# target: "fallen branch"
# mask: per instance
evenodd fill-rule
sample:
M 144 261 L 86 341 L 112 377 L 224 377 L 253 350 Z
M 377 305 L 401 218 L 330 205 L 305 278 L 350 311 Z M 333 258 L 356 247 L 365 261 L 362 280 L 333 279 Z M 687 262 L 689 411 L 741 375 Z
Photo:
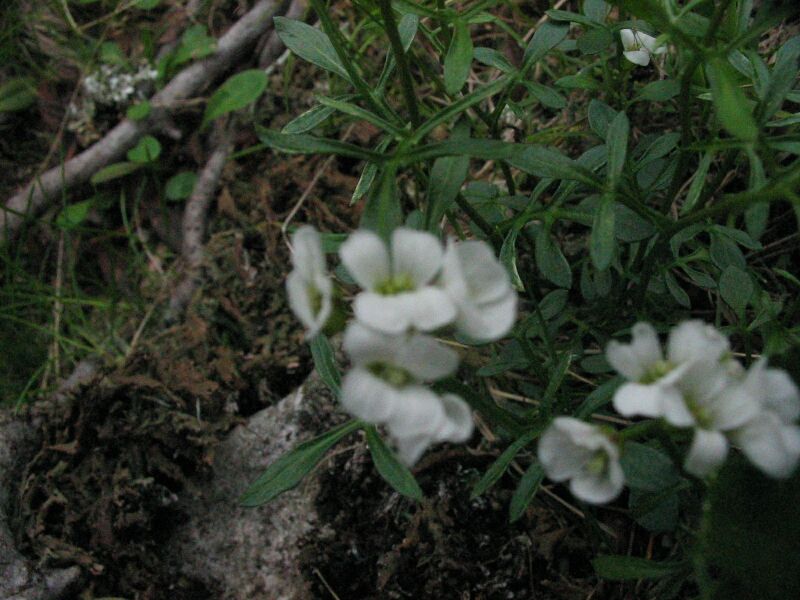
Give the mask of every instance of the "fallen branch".
M 4 243 L 15 235 L 24 220 L 40 211 L 49 201 L 63 193 L 65 189 L 84 183 L 98 170 L 119 159 L 147 132 L 158 130 L 167 119 L 166 113 L 172 105 L 197 93 L 202 87 L 225 71 L 272 26 L 272 18 L 285 4 L 279 0 L 260 0 L 254 7 L 230 28 L 218 41 L 215 53 L 203 60 L 194 63 L 177 74 L 166 87 L 152 97 L 150 101 L 153 109 L 147 119 L 139 121 L 125 119 L 112 129 L 104 138 L 68 161 L 47 171 L 8 200 L 0 211 L 0 244 Z
M 204 237 L 209 206 L 214 198 L 223 168 L 232 149 L 232 132 L 226 129 L 224 123 L 218 121 L 212 136 L 212 144 L 213 150 L 199 176 L 185 207 L 182 223 L 182 238 L 181 255 L 184 265 L 184 272 L 170 299 L 170 303 L 165 320 L 174 323 L 188 304 L 197 285 L 203 258 Z

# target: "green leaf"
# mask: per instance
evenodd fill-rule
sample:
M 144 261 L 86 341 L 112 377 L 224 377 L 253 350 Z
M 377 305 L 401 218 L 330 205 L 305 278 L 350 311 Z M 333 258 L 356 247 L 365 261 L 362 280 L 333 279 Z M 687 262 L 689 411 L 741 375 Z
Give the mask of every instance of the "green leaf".
M 155 8 L 159 5 L 161 0 L 136 0 L 136 7 L 143 10 L 149 10 Z
M 451 208 L 468 174 L 469 166 L 469 157 L 465 156 L 453 156 L 436 158 L 430 173 L 427 200 L 427 216 L 426 221 L 431 228 L 437 228 L 440 221 L 445 212 Z
M 258 129 L 258 136 L 261 142 L 272 149 L 289 153 L 312 154 L 333 154 L 382 163 L 385 158 L 382 154 L 365 149 L 355 145 L 328 138 L 322 138 L 305 134 L 287 134 L 265 129 Z
M 468 25 L 464 20 L 456 20 L 454 24 L 454 30 L 450 45 L 444 60 L 444 77 L 445 89 L 448 94 L 454 95 L 462 88 L 468 77 L 473 55 L 473 46 Z
M 753 142 L 759 133 L 755 120 L 742 90 L 736 82 L 736 76 L 727 62 L 719 58 L 713 58 L 706 65 L 706 73 L 711 87 L 712 97 L 722 126 L 733 135 L 744 141 Z
M 530 81 L 523 81 L 522 83 L 535 98 L 545 106 L 549 108 L 561 109 L 567 106 L 566 99 L 556 91 L 551 88 L 539 83 Z
M 475 47 L 473 53 L 475 60 L 485 65 L 496 68 L 505 73 L 510 73 L 515 71 L 515 68 L 502 53 L 494 49 L 486 47 Z
M 601 53 L 609 47 L 614 41 L 611 32 L 605 28 L 591 28 L 577 39 L 577 46 L 581 53 L 585 55 L 592 55 Z
M 337 368 L 333 349 L 328 339 L 324 334 L 320 333 L 313 337 L 310 342 L 310 348 L 315 367 L 322 380 L 332 391 L 338 397 L 340 392 L 341 382 L 341 378 Z
M 665 281 L 668 290 L 674 299 L 682 306 L 689 308 L 691 307 L 691 302 L 688 295 L 679 284 L 673 274 L 669 271 L 665 271 L 664 274 Z
M 519 229 L 515 227 L 510 229 L 503 242 L 499 256 L 501 262 L 505 267 L 509 274 L 513 286 L 519 291 L 524 291 L 524 285 L 521 279 L 517 268 L 516 259 L 516 240 L 519 233 Z
M 630 489 L 628 506 L 636 522 L 652 532 L 664 532 L 673 531 L 677 526 L 679 517 L 680 501 L 676 488 L 654 493 L 634 489 Z
M 752 280 L 748 273 L 733 265 L 729 265 L 722 273 L 719 283 L 719 291 L 723 299 L 738 315 L 742 315 L 755 290 Z
M 298 20 L 278 16 L 274 18 L 275 30 L 283 43 L 296 55 L 308 61 L 349 81 L 349 75 L 340 60 L 328 36 L 323 32 Z
M 190 27 L 185 31 L 181 39 L 181 42 L 170 60 L 170 64 L 175 67 L 192 60 L 203 58 L 213 53 L 216 47 L 216 40 L 212 37 L 207 35 L 207 31 L 204 25 L 197 24 Z
M 542 59 L 551 49 L 555 47 L 564 40 L 569 30 L 569 25 L 565 23 L 559 23 L 550 21 L 546 21 L 536 30 L 525 51 L 523 58 L 523 64 L 526 69 L 534 63 Z
M 414 500 L 419 501 L 423 499 L 423 493 L 412 473 L 398 459 L 382 440 L 374 426 L 365 427 L 367 443 L 376 468 L 385 481 L 391 485 L 397 492 Z
M 0 88 L 0 113 L 14 112 L 26 109 L 34 103 L 37 97 L 35 89 L 31 80 L 24 78 L 12 78 L 4 83 Z
M 622 176 L 626 157 L 629 132 L 629 122 L 627 117 L 624 112 L 618 112 L 609 125 L 606 136 L 608 157 L 607 164 L 607 172 L 609 189 L 614 190 L 616 189 Z
M 784 100 L 794 86 L 798 76 L 800 55 L 800 36 L 796 36 L 783 43 L 776 53 L 775 65 L 770 73 L 769 80 L 765 93 L 761 115 L 764 121 L 772 117 L 780 108 Z
M 331 447 L 342 439 L 362 426 L 361 421 L 349 421 L 311 440 L 302 443 L 288 453 L 283 455 L 268 467 L 265 471 L 248 489 L 239 499 L 240 504 L 247 507 L 255 507 L 269 502 L 285 492 L 295 487 L 317 464 Z
M 657 492 L 674 487 L 680 480 L 680 475 L 671 459 L 663 453 L 649 446 L 636 442 L 629 442 L 624 443 L 623 453 L 620 462 L 625 474 L 626 483 L 630 488 L 648 492 Z
M 393 230 L 402 224 L 403 216 L 396 181 L 396 167 L 390 163 L 383 171 L 377 185 L 373 189 L 364 209 L 361 220 L 361 227 L 372 230 L 385 239 L 388 240 Z
M 620 382 L 620 378 L 614 378 L 607 381 L 591 392 L 575 412 L 575 418 L 584 420 L 589 418 L 593 414 L 611 402 L 614 393 L 619 386 Z
M 544 423 L 528 432 L 512 443 L 490 466 L 473 488 L 470 495 L 470 499 L 475 499 L 484 493 L 494 485 L 506 471 L 513 460 L 520 451 L 534 440 L 541 435 L 545 427 Z
M 526 509 L 532 500 L 541 483 L 544 478 L 544 471 L 540 464 L 534 462 L 528 468 L 523 475 L 511 499 L 509 510 L 509 521 L 512 523 L 522 517 Z
M 215 119 L 230 112 L 243 108 L 256 101 L 262 94 L 266 88 L 268 80 L 267 74 L 259 69 L 250 69 L 238 73 L 230 77 L 216 90 L 207 103 L 201 127 L 205 126 Z
M 369 111 L 349 102 L 342 100 L 320 96 L 318 99 L 321 105 L 327 106 L 350 116 L 366 121 L 387 132 L 399 137 L 403 135 L 403 131 L 393 124 L 379 116 Z
M 589 104 L 588 111 L 588 119 L 590 127 L 596 134 L 604 140 L 607 138 L 608 130 L 612 121 L 616 118 L 618 112 L 600 100 L 592 99 Z
M 404 51 L 408 51 L 413 41 L 417 31 L 419 23 L 419 19 L 418 15 L 410 14 L 405 14 L 400 20 L 398 24 L 398 32 Z
M 138 170 L 143 166 L 141 164 L 132 162 L 121 162 L 119 163 L 114 163 L 102 169 L 93 175 L 90 180 L 92 184 L 96 185 L 102 183 L 125 176 Z
M 603 0 L 583 0 L 583 13 L 593 21 L 600 23 L 604 23 L 610 10 L 610 6 Z
M 94 203 L 92 199 L 71 204 L 65 207 L 60 211 L 55 221 L 56 226 L 63 230 L 71 230 L 81 225 L 87 217 Z
M 558 151 L 540 146 L 530 146 L 514 145 L 517 147 L 510 149 L 515 153 L 507 160 L 511 165 L 538 177 L 543 177 L 578 181 L 592 187 L 601 187 L 596 177 L 589 171 Z
M 598 575 L 602 578 L 613 581 L 621 581 L 645 579 L 656 579 L 668 576 L 685 569 L 685 564 L 677 561 L 663 562 L 622 555 L 601 555 L 592 560 L 593 567 Z
M 180 201 L 189 197 L 192 193 L 198 176 L 194 172 L 188 171 L 184 171 L 172 176 L 167 182 L 165 188 L 165 194 L 167 198 L 172 201 Z
M 370 161 L 364 168 L 355 188 L 350 201 L 351 206 L 365 195 L 369 190 L 378 172 L 379 164 Z M 391 137 L 387 136 L 379 143 L 376 149 L 379 154 L 383 154 L 392 141 Z
M 544 277 L 556 285 L 569 289 L 572 283 L 572 275 L 569 264 L 558 246 L 547 231 L 541 229 L 537 234 L 535 240 L 535 259 L 537 266 Z
M 680 91 L 680 82 L 676 80 L 671 79 L 669 80 L 662 80 L 651 82 L 642 88 L 637 95 L 637 99 L 659 102 L 668 100 L 678 95 Z
M 126 114 L 127 118 L 136 121 L 145 119 L 151 113 L 151 105 L 146 99 L 140 102 L 132 105 L 127 109 Z
M 714 151 L 707 151 L 701 160 L 693 177 L 692 182 L 687 193 L 686 199 L 680 210 L 680 215 L 685 215 L 695 207 L 701 196 L 709 169 L 714 157 Z
M 727 236 L 712 232 L 711 235 L 711 242 L 709 251 L 712 262 L 723 271 L 730 266 L 735 266 L 741 269 L 746 269 L 746 260 L 736 243 Z
M 615 235 L 615 204 L 613 194 L 605 194 L 602 199 L 595 215 L 590 238 L 590 256 L 595 267 L 601 272 L 609 267 L 613 258 L 616 244 Z
M 491 83 L 477 89 L 453 102 L 426 120 L 419 128 L 408 140 L 409 147 L 420 142 L 429 134 L 440 125 L 455 117 L 468 109 L 502 90 L 512 79 L 512 75 L 504 75 Z
M 154 161 L 161 155 L 161 146 L 157 139 L 149 135 L 145 135 L 140 139 L 135 147 L 128 151 L 127 157 L 130 162 L 141 164 L 146 164 Z
M 281 133 L 286 134 L 299 134 L 307 132 L 313 129 L 325 121 L 335 112 L 334 108 L 328 106 L 318 105 L 303 113 L 288 123 L 281 129 Z
M 564 309 L 567 303 L 569 294 L 567 290 L 563 289 L 555 289 L 544 296 L 538 305 L 545 320 L 552 319 L 559 315 Z

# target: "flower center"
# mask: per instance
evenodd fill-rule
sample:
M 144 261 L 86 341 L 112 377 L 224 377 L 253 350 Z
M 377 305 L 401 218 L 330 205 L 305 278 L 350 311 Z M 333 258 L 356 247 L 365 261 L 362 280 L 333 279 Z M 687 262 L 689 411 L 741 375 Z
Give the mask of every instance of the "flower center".
M 712 416 L 708 408 L 699 403 L 694 397 L 688 394 L 684 394 L 684 397 L 687 407 L 699 426 L 704 429 L 712 429 Z
M 377 362 L 369 364 L 367 368 L 370 373 L 383 380 L 394 387 L 402 387 L 410 383 L 413 379 L 410 373 L 403 369 L 390 364 Z
M 650 384 L 660 379 L 670 372 L 674 367 L 674 365 L 668 361 L 662 360 L 655 362 L 648 367 L 638 383 Z
M 306 291 L 308 298 L 311 310 L 313 315 L 318 315 L 322 308 L 323 299 L 323 295 L 318 288 L 313 285 L 308 285 Z
M 607 472 L 609 464 L 609 459 L 608 454 L 602 451 L 597 451 L 585 465 L 585 469 L 591 474 L 596 476 L 600 476 Z
M 375 291 L 380 294 L 385 296 L 398 294 L 404 292 L 412 291 L 415 289 L 414 282 L 410 275 L 406 273 L 399 273 L 390 278 L 378 283 L 375 288 Z

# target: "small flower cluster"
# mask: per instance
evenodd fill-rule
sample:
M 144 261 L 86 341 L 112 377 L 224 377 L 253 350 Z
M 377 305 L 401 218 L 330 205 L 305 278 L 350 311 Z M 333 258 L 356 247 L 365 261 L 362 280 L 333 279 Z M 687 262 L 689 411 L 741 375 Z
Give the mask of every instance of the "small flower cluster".
M 394 441 L 401 459 L 410 466 L 415 463 L 429 445 L 444 441 L 462 442 L 472 434 L 473 426 L 468 405 L 456 395 L 435 393 L 426 385 L 452 375 L 458 367 L 459 356 L 429 334 L 452 325 L 463 335 L 480 342 L 498 340 L 510 330 L 516 318 L 517 296 L 506 271 L 485 242 L 450 240 L 445 248 L 433 234 L 402 227 L 393 232 L 388 246 L 375 232 L 356 230 L 340 247 L 339 256 L 348 273 L 362 289 L 353 302 L 354 319 L 345 329 L 343 347 L 353 366 L 342 381 L 341 402 L 351 414 L 370 423 L 385 426 Z M 313 338 L 332 320 L 335 308 L 333 283 L 328 276 L 318 231 L 306 225 L 293 234 L 293 270 L 286 281 L 289 304 Z
M 790 476 L 800 459 L 800 429 L 795 422 L 800 414 L 800 392 L 784 370 L 768 368 L 766 359 L 760 358 L 747 370 L 731 356 L 728 339 L 713 327 L 699 321 L 685 321 L 670 331 L 665 354 L 654 327 L 639 322 L 632 328 L 632 341 L 627 345 L 612 340 L 605 351 L 609 364 L 627 380 L 614 394 L 613 407 L 625 417 L 639 416 L 660 419 L 672 427 L 693 429 L 693 439 L 684 462 L 685 471 L 704 478 L 723 464 L 731 445 L 737 446 L 754 465 L 772 477 L 783 478 Z M 619 462 L 620 450 L 612 434 L 576 419 L 558 417 L 539 441 L 539 459 L 548 476 L 555 481 L 571 480 L 570 487 L 575 496 L 589 502 L 600 503 L 610 501 L 622 491 L 624 478 Z
M 116 64 L 111 65 L 105 64 L 101 65 L 99 69 L 88 75 L 83 80 L 82 85 L 88 99 L 101 104 L 114 105 L 124 105 L 136 95 L 141 96 L 143 84 L 154 81 L 159 73 L 146 62 L 142 62 L 135 72 L 127 72 L 125 66 Z

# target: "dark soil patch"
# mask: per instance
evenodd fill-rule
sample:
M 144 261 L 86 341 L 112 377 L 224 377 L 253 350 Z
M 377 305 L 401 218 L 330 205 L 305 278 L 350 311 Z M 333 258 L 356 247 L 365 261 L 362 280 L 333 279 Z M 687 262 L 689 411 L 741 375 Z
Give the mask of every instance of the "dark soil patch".
M 427 457 L 416 474 L 427 498 L 420 506 L 394 493 L 376 472 L 364 448 L 348 456 L 342 454 L 324 474 L 317 506 L 323 524 L 318 535 L 305 539 L 305 573 L 316 598 L 333 598 L 332 591 L 340 598 L 377 599 L 549 600 L 691 598 L 681 581 L 664 581 L 662 586 L 602 583 L 597 579 L 590 561 L 595 555 L 645 551 L 648 544 L 658 553 L 667 552 L 662 539 L 648 535 L 615 508 L 578 518 L 540 492 L 521 519 L 509 525 L 508 506 L 518 478 L 506 476 L 484 495 L 470 500 L 471 489 L 491 462 L 491 456 L 477 456 L 463 449 L 442 450 Z M 599 529 L 600 522 L 617 535 L 616 539 Z

